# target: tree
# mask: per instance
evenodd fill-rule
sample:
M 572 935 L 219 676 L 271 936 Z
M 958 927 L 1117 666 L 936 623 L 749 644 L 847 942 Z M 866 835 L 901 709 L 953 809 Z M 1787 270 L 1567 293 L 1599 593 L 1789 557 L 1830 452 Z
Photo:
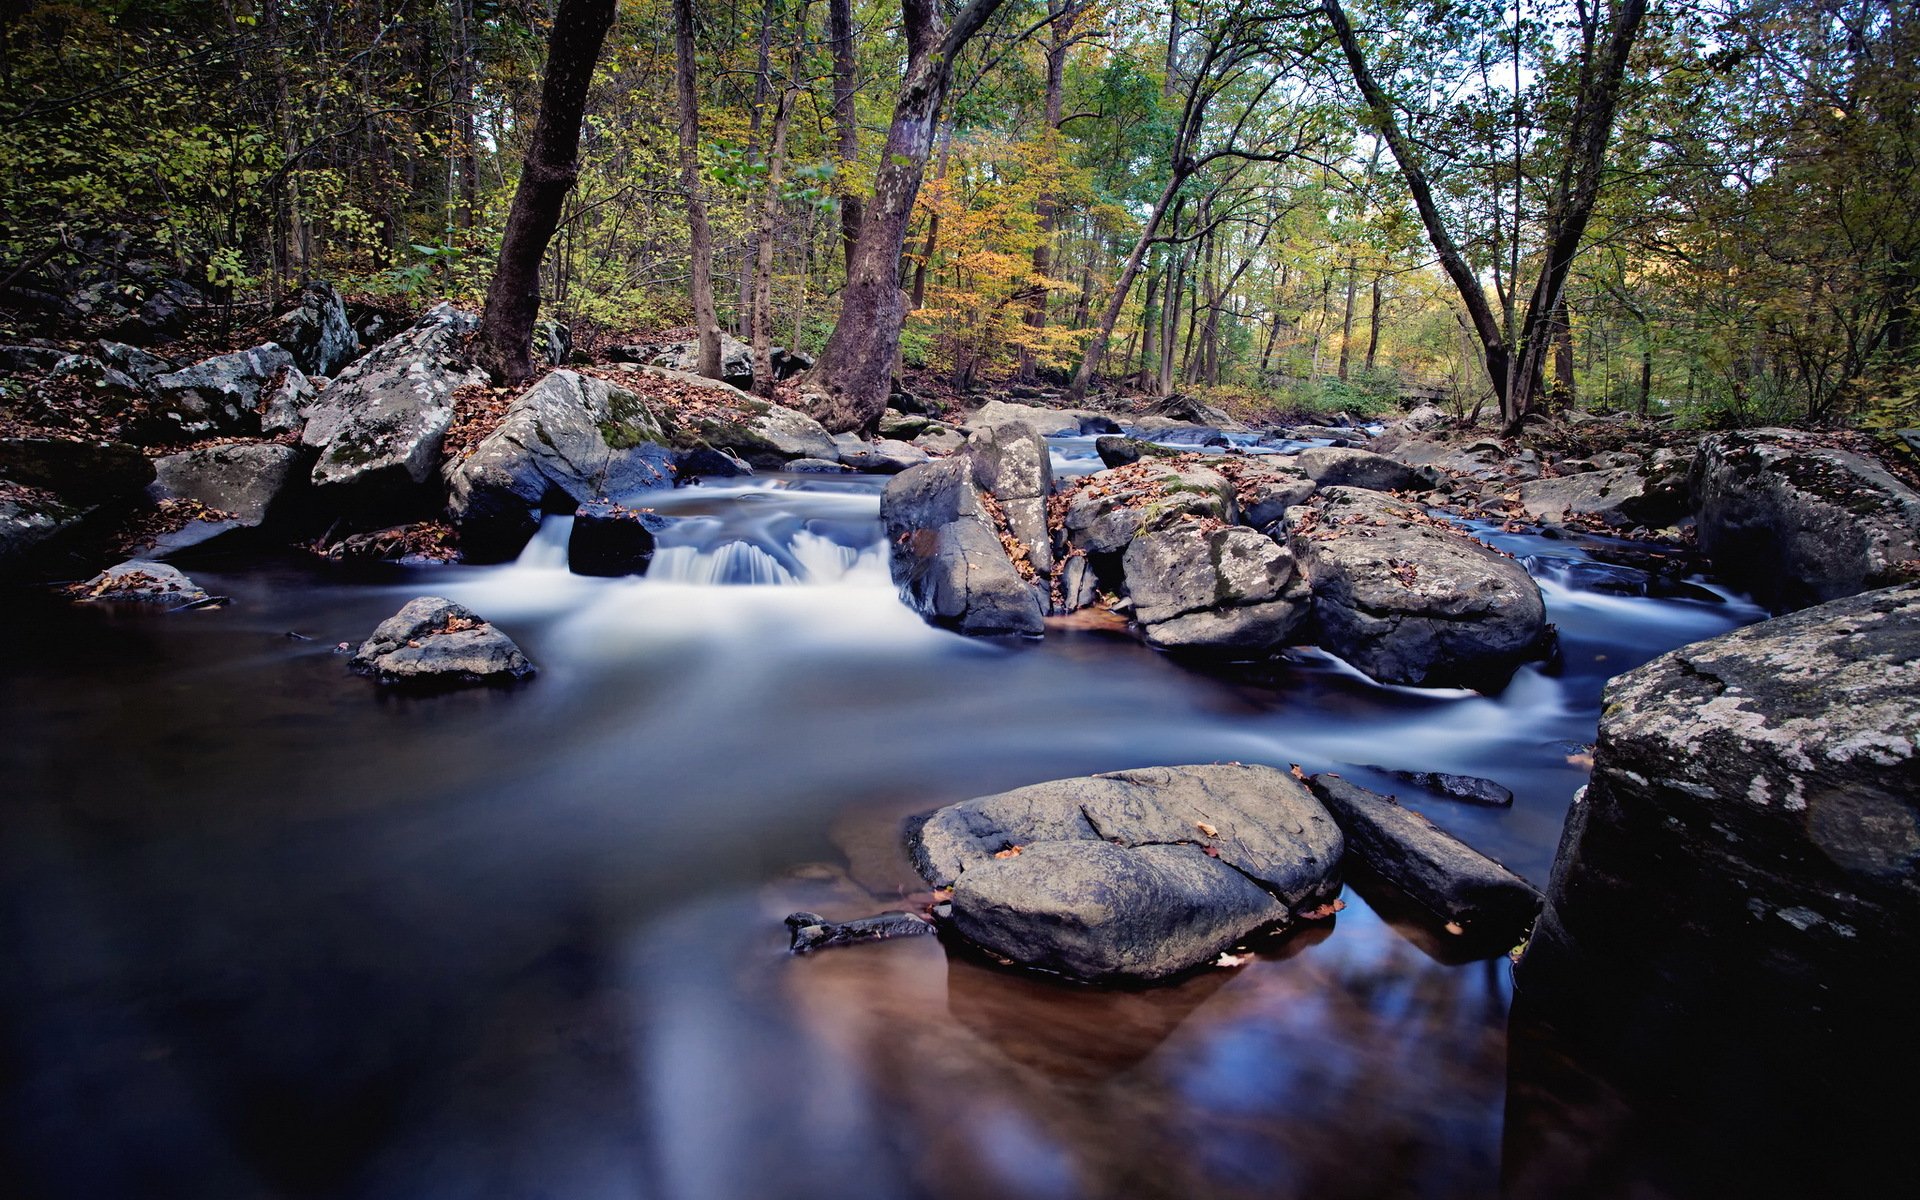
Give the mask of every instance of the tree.
M 693 0 L 672 0 L 676 52 L 675 73 L 678 114 L 678 159 L 680 183 L 689 223 L 691 290 L 699 348 L 699 374 L 711 378 L 721 377 L 720 331 L 715 308 L 712 280 L 713 242 L 699 176 L 699 104 L 697 92 Z
M 614 15 L 617 0 L 559 0 L 550 40 L 539 111 L 525 157 L 478 333 L 478 357 L 482 366 L 505 385 L 523 384 L 533 373 L 531 334 L 540 303 L 539 267 L 561 216 L 563 204 L 577 179 L 580 131 L 588 89 L 599 53 Z
M 1339 0 L 1321 1 L 1375 129 L 1391 149 L 1442 267 L 1458 291 L 1480 341 L 1505 425 L 1512 427 L 1528 414 L 1545 391 L 1544 368 L 1556 336 L 1556 317 L 1563 303 L 1566 282 L 1600 193 L 1607 147 L 1632 47 L 1646 13 L 1646 0 L 1620 0 L 1607 6 L 1579 0 L 1572 57 L 1570 117 L 1558 138 L 1542 220 L 1541 246 L 1534 284 L 1520 329 L 1501 321 L 1436 201 L 1423 150 L 1402 128 L 1397 104 L 1378 81 Z M 1514 37 L 1514 224 L 1510 234 L 1510 285 L 1517 293 L 1520 262 L 1523 137 L 1519 131 L 1521 106 L 1518 15 Z
M 902 0 L 907 62 L 870 200 L 865 206 L 835 328 L 808 380 L 821 394 L 819 418 L 833 432 L 873 428 L 886 405 L 905 309 L 899 286 L 899 266 L 909 221 L 929 157 L 937 115 L 949 89 L 955 56 L 1002 5 L 1002 0 L 972 0 L 948 26 L 941 21 L 935 0 Z

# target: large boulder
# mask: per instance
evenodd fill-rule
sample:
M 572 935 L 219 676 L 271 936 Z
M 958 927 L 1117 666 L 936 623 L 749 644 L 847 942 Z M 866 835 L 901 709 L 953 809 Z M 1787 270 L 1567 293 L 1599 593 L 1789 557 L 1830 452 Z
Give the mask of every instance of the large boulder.
M 445 466 L 448 517 L 462 530 L 462 545 L 469 557 L 483 562 L 517 554 L 538 527 L 542 511 L 549 507 L 570 510 L 586 501 L 672 484 L 671 455 L 661 444 L 669 438 L 660 418 L 635 392 L 604 380 L 565 369 L 551 372 L 513 401 L 498 426 L 466 455 Z
M 1069 543 L 1087 554 L 1112 554 L 1122 552 L 1138 533 L 1159 528 L 1189 515 L 1232 523 L 1239 517 L 1233 486 L 1218 471 L 1177 460 L 1143 460 L 1132 465 L 1100 471 L 1082 478 L 1067 496 L 1063 521 Z
M 1297 780 L 1274 768 L 1236 764 L 1151 768 L 1038 784 L 949 806 L 931 814 L 911 846 L 919 871 L 934 886 L 952 888 L 952 925 L 959 934 L 989 951 L 1023 965 L 1089 980 L 1162 978 L 1204 964 L 1256 930 L 1284 923 L 1336 893 L 1343 840 L 1336 823 Z
M 1814 437 L 1781 430 L 1715 435 L 1704 440 L 1691 476 L 1700 544 L 1720 574 L 1749 588 L 1766 603 L 1781 609 L 1795 608 L 1894 583 L 1920 559 L 1920 496 L 1877 464 L 1857 454 L 1824 445 Z
M 1381 682 L 1427 685 L 1501 686 L 1521 662 L 1539 653 L 1545 630 L 1545 605 L 1537 586 L 1517 561 L 1427 516 L 1418 506 L 1362 489 L 1336 487 L 1322 490 L 1312 503 L 1288 511 L 1291 547 L 1313 590 L 1313 626 L 1319 643 Z
M 1486 436 L 1441 437 L 1432 435 L 1399 435 L 1388 433 L 1371 443 L 1372 449 L 1414 468 L 1424 482 L 1431 484 L 1444 483 L 1451 476 L 1460 476 L 1471 480 L 1504 484 L 1538 478 L 1542 471 L 1536 451 Z
M 250 434 L 260 430 L 259 409 L 263 393 L 285 373 L 298 370 L 292 355 L 276 343 L 270 342 L 253 348 L 210 358 L 181 370 L 154 376 L 149 387 L 156 418 L 148 435 L 155 437 L 195 437 L 213 433 Z
M 1683 516 L 1684 492 L 1671 484 L 1684 482 L 1684 471 L 1672 482 L 1661 476 L 1656 466 L 1628 465 L 1585 471 L 1525 482 L 1517 490 L 1519 501 L 1530 517 L 1538 521 L 1552 523 L 1574 518 L 1594 519 L 1615 527 L 1649 526 L 1659 528 Z
M 1079 432 L 1082 413 L 1077 410 L 1057 410 L 993 399 L 983 406 L 963 423 L 962 428 L 970 433 L 987 428 L 1011 424 L 1025 425 L 1043 437 L 1061 434 L 1073 435 Z
M 219 444 L 168 456 L 154 461 L 155 479 L 149 490 L 158 499 L 173 498 L 190 499 L 231 515 L 242 527 L 259 527 L 289 517 L 305 480 L 304 469 L 309 452 L 277 443 Z
M 1149 643 L 1167 649 L 1261 651 L 1281 644 L 1308 613 L 1308 588 L 1296 575 L 1294 559 L 1288 548 L 1254 529 L 1191 518 L 1136 537 L 1124 551 L 1122 562 L 1133 613 Z
M 175 370 L 177 365 L 167 359 L 130 345 L 103 338 L 96 343 L 96 359 L 132 380 L 138 387 L 145 388 L 157 377 Z
M 720 338 L 720 380 L 734 387 L 746 390 L 753 386 L 752 348 L 749 344 L 723 331 Z M 646 361 L 657 367 L 683 373 L 697 374 L 699 370 L 699 341 L 694 339 L 673 344 L 647 355 L 637 356 L 631 353 L 639 347 L 617 347 L 629 361 Z M 810 356 L 774 345 L 770 350 L 770 362 L 776 379 L 787 379 L 810 367 L 813 361 Z
M 330 283 L 314 280 L 301 289 L 297 305 L 280 316 L 274 325 L 274 340 L 289 352 L 300 369 L 307 374 L 331 377 L 351 361 L 360 348 L 359 338 L 349 321 L 344 302 Z
M 320 494 L 353 519 L 368 522 L 410 516 L 427 505 L 430 482 L 438 469 L 445 435 L 452 421 L 455 390 L 486 382 L 486 375 L 466 355 L 464 342 L 477 326 L 477 318 L 442 304 L 428 311 L 415 325 L 368 352 L 349 367 L 323 392 L 308 417 L 301 441 L 320 452 L 311 477 Z
M 608 500 L 594 500 L 579 506 L 575 513 L 568 546 L 568 569 L 576 574 L 609 577 L 646 574 L 657 550 L 657 535 L 671 524 L 673 520 L 650 510 L 630 508 Z
M 1303 469 L 1294 456 L 1261 455 L 1223 458 L 1210 465 L 1231 483 L 1241 523 L 1265 531 L 1284 517 L 1286 510 L 1310 499 L 1320 484 Z
M 0 478 L 33 488 L 42 488 L 82 504 L 138 495 L 155 477 L 155 466 L 138 448 L 124 443 L 97 441 L 72 441 L 56 438 L 0 438 Z
M 1421 480 L 1411 468 L 1392 458 L 1366 450 L 1326 446 L 1303 449 L 1295 457 L 1297 467 L 1320 487 L 1347 486 L 1383 491 L 1413 490 L 1421 486 Z
M 833 438 L 839 457 L 839 462 L 851 470 L 879 474 L 896 474 L 929 460 L 930 456 L 926 451 L 907 442 L 886 438 L 870 442 L 853 433 L 842 433 Z
M 1380 795 L 1327 772 L 1311 777 L 1308 784 L 1341 827 L 1349 849 L 1373 871 L 1462 936 L 1498 952 L 1520 943 L 1542 905 L 1540 891 L 1498 862 L 1482 854 L 1391 797 Z
M 474 683 L 507 683 L 533 675 L 535 668 L 510 638 L 461 605 L 440 597 L 420 597 L 408 602 L 394 615 L 381 623 L 350 659 L 354 669 L 385 684 L 441 686 Z
M 893 478 L 882 495 L 881 513 L 891 548 L 891 574 L 909 604 L 930 620 L 970 634 L 1042 634 L 1044 623 L 1038 594 L 1013 564 L 990 513 L 986 494 L 976 481 L 971 463 L 963 456 L 923 463 Z
M 1707 1056 L 1801 1098 L 1778 1071 L 1782 1058 L 1797 1057 L 1821 1078 L 1865 1070 L 1886 1073 L 1885 1085 L 1904 1089 L 1920 1054 L 1904 972 L 1920 959 L 1920 586 L 1910 584 L 1835 601 L 1677 650 L 1614 680 L 1606 691 L 1591 782 L 1570 810 L 1540 921 L 1516 975 L 1520 993 L 1542 1018 L 1607 1055 L 1627 1044 L 1649 1069 L 1670 1050 Z
M 1010 533 L 1022 543 L 1034 570 L 1043 577 L 1053 569 L 1052 541 L 1047 520 L 1047 505 L 1052 486 L 1051 459 L 1045 440 L 1028 426 L 1018 423 L 981 426 L 970 435 L 967 451 L 976 482 L 994 497 L 1004 514 Z
M 670 412 L 661 412 L 674 448 L 686 450 L 704 447 L 725 451 L 760 469 L 778 469 L 791 460 L 810 458 L 836 461 L 839 453 L 832 436 L 813 418 L 793 409 L 755 397 L 726 382 L 659 367 L 641 367 L 637 372 L 661 383 L 649 388 L 663 387 L 673 401 Z

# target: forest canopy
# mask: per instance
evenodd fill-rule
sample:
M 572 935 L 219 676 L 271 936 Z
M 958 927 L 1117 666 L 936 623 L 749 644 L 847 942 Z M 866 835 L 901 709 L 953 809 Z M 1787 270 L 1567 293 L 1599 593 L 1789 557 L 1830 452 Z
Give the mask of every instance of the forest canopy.
M 1501 412 L 1523 376 L 1538 381 L 1528 406 L 1582 405 L 1717 424 L 1920 421 L 1912 301 L 1920 230 L 1915 14 L 1892 0 L 1234 2 L 1230 0 L 1025 0 L 971 5 L 821 0 L 710 3 L 622 0 L 591 73 L 578 170 L 539 273 L 543 312 L 572 326 L 580 343 L 695 323 L 695 208 L 706 226 L 714 319 L 730 332 L 821 352 L 853 299 L 854 241 L 881 194 L 912 176 L 898 242 L 902 359 L 963 386 L 1017 378 L 1198 393 L 1223 404 L 1374 409 L 1411 394 Z M 414 303 L 442 297 L 473 306 L 487 291 L 535 122 L 555 10 L 546 0 L 29 0 L 0 23 L 0 305 L 15 333 L 86 317 L 172 276 L 230 314 L 266 313 L 309 277 Z M 946 70 L 919 163 L 887 147 L 921 68 Z M 688 96 L 697 137 L 681 155 Z

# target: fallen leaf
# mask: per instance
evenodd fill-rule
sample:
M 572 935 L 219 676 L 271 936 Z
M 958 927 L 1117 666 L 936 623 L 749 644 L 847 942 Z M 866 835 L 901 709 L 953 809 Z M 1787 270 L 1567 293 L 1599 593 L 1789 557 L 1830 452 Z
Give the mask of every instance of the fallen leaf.
M 1344 910 L 1346 906 L 1343 900 L 1336 899 L 1330 902 L 1300 913 L 1299 918 L 1303 920 L 1313 921 L 1326 919 Z
M 1208 845 L 1204 847 L 1204 852 L 1208 857 L 1217 859 L 1220 855 L 1218 848 L 1212 845 Z
M 1463 935 L 1465 931 L 1457 922 L 1450 921 L 1445 924 L 1444 929 L 1450 934 L 1458 936 Z
M 994 859 L 1006 859 L 1019 856 L 1023 851 L 1023 847 L 1016 845 L 1011 845 L 993 854 Z
M 1196 828 L 1202 833 L 1208 837 L 1218 837 L 1218 831 L 1215 827 L 1205 822 L 1196 822 Z
M 1239 955 L 1223 953 L 1215 961 L 1214 966 L 1228 968 L 1240 966 L 1252 960 L 1252 955 Z

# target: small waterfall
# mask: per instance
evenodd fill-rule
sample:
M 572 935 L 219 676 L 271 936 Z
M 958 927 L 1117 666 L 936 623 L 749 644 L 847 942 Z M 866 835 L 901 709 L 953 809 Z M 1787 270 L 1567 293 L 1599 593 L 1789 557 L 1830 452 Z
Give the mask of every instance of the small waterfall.
M 729 541 L 707 550 L 692 546 L 665 547 L 657 551 L 645 578 L 656 581 L 702 585 L 785 585 L 797 582 L 795 576 L 774 557 L 759 547 L 743 541 Z
M 515 567 L 537 570 L 566 570 L 568 562 L 568 549 L 574 522 L 572 515 L 552 515 L 544 518 L 536 532 L 515 561 Z

